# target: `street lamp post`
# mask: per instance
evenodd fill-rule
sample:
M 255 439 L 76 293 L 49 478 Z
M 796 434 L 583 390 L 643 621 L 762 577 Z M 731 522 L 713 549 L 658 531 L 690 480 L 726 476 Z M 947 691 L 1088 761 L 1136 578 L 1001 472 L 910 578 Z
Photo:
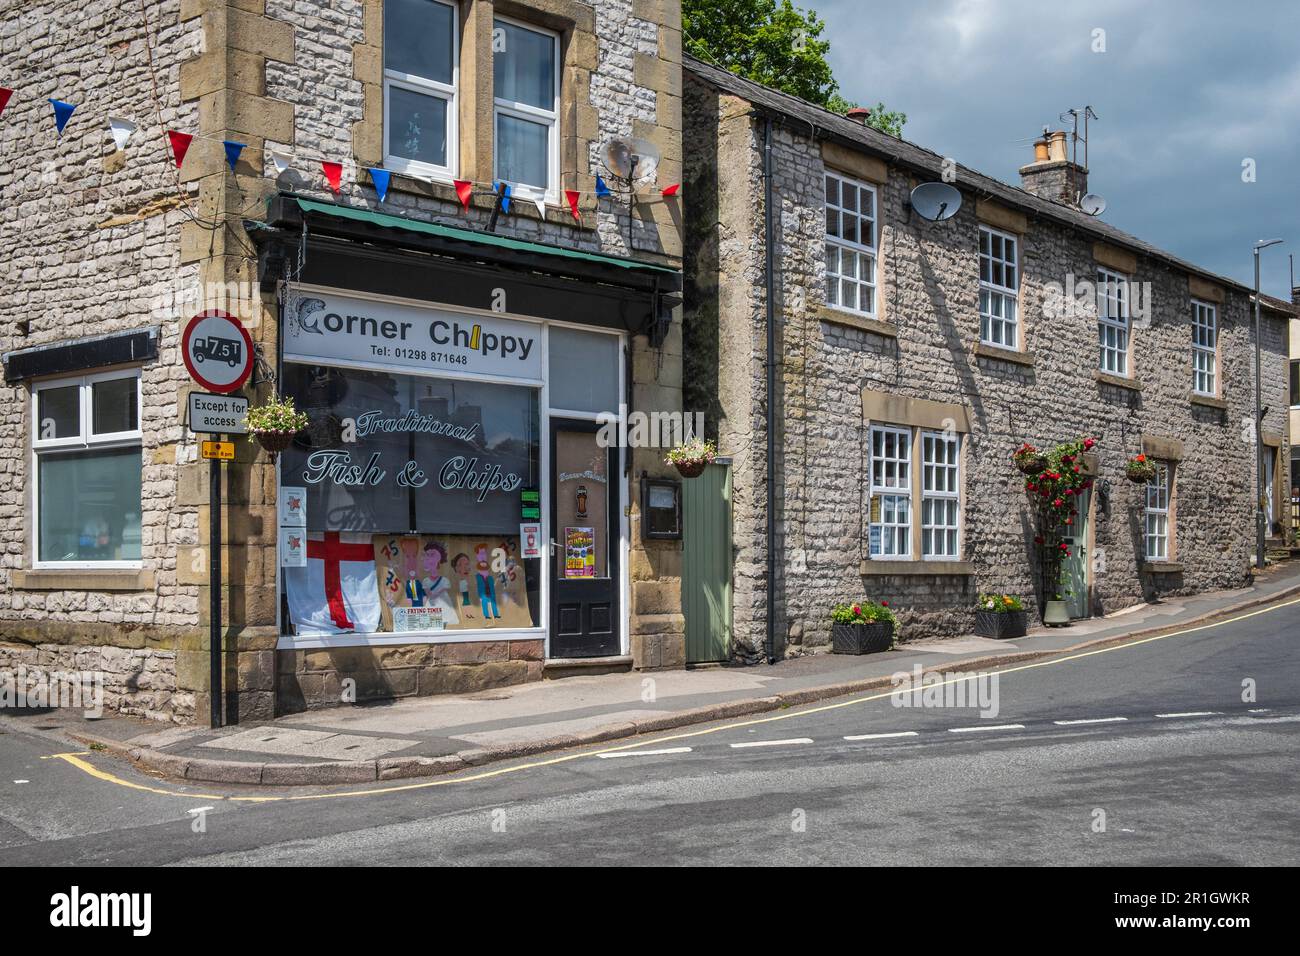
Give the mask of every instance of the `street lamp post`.
M 1263 248 L 1282 243 L 1282 239 L 1258 240 L 1253 247 L 1255 283 L 1254 318 L 1255 360 L 1255 392 L 1254 421 L 1256 488 L 1256 568 L 1262 570 L 1266 565 L 1265 546 L 1266 517 L 1264 505 L 1262 423 L 1261 382 L 1261 328 L 1260 253 Z

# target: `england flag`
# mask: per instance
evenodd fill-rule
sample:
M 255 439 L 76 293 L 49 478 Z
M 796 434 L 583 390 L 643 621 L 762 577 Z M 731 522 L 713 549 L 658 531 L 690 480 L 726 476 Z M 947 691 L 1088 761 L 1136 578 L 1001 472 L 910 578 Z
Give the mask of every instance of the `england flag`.
M 297 634 L 304 636 L 327 636 L 350 632 L 369 633 L 377 631 L 380 619 L 380 601 L 371 535 L 334 532 L 308 533 L 306 567 L 284 568 L 287 598 L 291 618 Z

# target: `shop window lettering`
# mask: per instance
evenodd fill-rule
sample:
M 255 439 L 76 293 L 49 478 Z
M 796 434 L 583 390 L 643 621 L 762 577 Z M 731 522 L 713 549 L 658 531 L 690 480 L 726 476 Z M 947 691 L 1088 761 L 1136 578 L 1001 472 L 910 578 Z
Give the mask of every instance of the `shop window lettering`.
M 333 484 L 347 486 L 374 486 L 379 484 L 388 473 L 377 465 L 381 456 L 377 452 L 371 455 L 366 466 L 353 465 L 350 453 L 336 450 L 324 450 L 315 452 L 308 456 L 302 478 L 307 484 L 314 485 L 322 483 L 328 478 Z
M 354 438 L 364 438 L 373 434 L 398 432 L 446 436 L 469 442 L 478 434 L 480 423 L 476 422 L 468 426 L 459 425 L 444 421 L 432 415 L 425 415 L 411 409 L 399 417 L 385 417 L 381 410 L 371 410 L 343 421 L 343 426 L 354 425 Z
M 500 465 L 485 463 L 481 470 L 477 472 L 478 458 L 466 460 L 463 456 L 455 456 L 445 463 L 439 474 L 439 484 L 445 490 L 473 490 L 478 492 L 477 501 L 482 502 L 490 492 L 496 491 L 513 492 L 523 484 L 521 477 L 516 474 L 503 472 Z
M 417 462 L 410 459 L 396 477 L 397 484 L 402 487 L 421 488 L 428 484 L 428 479 L 424 471 L 420 469 Z

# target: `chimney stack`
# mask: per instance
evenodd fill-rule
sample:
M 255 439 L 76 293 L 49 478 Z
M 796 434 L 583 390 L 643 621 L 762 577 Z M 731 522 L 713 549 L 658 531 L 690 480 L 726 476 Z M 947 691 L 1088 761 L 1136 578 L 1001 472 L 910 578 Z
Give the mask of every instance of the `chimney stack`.
M 866 126 L 871 110 L 863 107 L 853 107 L 846 111 L 845 116 L 850 119 L 862 124 Z
M 1038 197 L 1077 208 L 1079 198 L 1087 193 L 1088 170 L 1069 159 L 1067 147 L 1068 134 L 1064 131 L 1050 131 L 1044 128 L 1042 137 L 1034 143 L 1034 162 L 1019 169 L 1023 188 Z

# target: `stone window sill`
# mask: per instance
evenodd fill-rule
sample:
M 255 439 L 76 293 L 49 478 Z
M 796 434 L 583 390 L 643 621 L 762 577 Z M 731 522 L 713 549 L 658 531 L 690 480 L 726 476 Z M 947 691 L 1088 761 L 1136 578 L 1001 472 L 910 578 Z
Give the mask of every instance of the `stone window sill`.
M 1140 392 L 1144 388 L 1143 383 L 1139 380 L 1107 373 L 1099 370 L 1094 370 L 1093 377 L 1099 383 L 1123 389 Z
M 1227 401 L 1221 398 L 1193 393 L 1189 397 L 1190 404 L 1227 411 L 1228 405 Z
M 156 577 L 154 571 L 145 569 L 111 570 L 78 569 L 74 570 L 42 569 L 38 570 L 14 570 L 10 574 L 11 587 L 15 590 L 43 591 L 110 592 L 156 591 Z
M 860 574 L 864 576 L 970 576 L 974 574 L 973 564 L 967 561 L 905 560 L 861 560 Z
M 1184 565 L 1179 562 L 1158 561 L 1156 562 L 1146 562 L 1141 566 L 1147 572 L 1153 574 L 1171 574 L 1182 573 L 1184 570 Z
M 817 315 L 820 320 L 828 323 L 852 328 L 873 333 L 887 338 L 896 339 L 898 335 L 897 328 L 890 323 L 821 304 L 817 311 Z
M 974 348 L 974 354 L 979 357 L 1003 361 L 1024 366 L 1031 367 L 1036 364 L 1036 357 L 1031 353 L 994 346 L 980 341 Z
M 440 200 L 460 206 L 460 200 L 453 184 L 437 180 L 426 180 L 404 173 L 394 173 L 391 178 L 390 191 Z M 580 221 L 575 220 L 567 207 L 547 202 L 544 222 L 567 226 L 578 231 L 595 232 L 595 216 L 586 216 Z M 511 195 L 509 217 L 540 219 L 536 206 L 531 199 L 524 199 Z M 470 209 L 489 213 L 494 208 L 497 198 L 493 191 L 477 187 L 471 195 Z M 580 213 L 590 211 L 580 206 Z

